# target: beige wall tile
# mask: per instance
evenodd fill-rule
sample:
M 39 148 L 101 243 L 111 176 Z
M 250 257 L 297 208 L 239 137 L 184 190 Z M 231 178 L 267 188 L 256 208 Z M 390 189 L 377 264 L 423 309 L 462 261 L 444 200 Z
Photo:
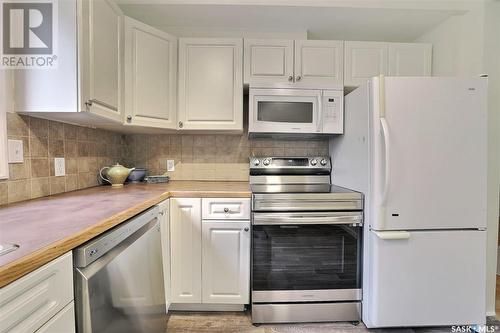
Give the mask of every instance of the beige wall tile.
M 61 193 L 66 191 L 65 187 L 66 183 L 64 175 L 59 177 L 50 177 L 50 193 L 51 195 Z
M 7 181 L 3 181 L 1 182 L 0 183 L 0 205 L 3 205 L 8 203 L 8 183 Z
M 29 119 L 30 133 L 30 137 L 44 138 L 48 138 L 49 128 L 49 121 L 45 119 L 30 117 Z
M 66 158 L 65 161 L 66 174 L 76 174 L 78 173 L 77 158 Z
M 50 168 L 49 159 L 47 158 L 32 158 L 31 161 L 31 177 L 33 178 L 44 177 L 48 177 L 50 174 Z
M 30 168 L 30 159 L 28 158 L 29 159 L 24 159 L 24 163 L 13 163 L 9 164 L 9 179 L 12 180 L 16 180 L 29 178 L 31 177 Z
M 30 147 L 29 146 L 30 152 L 30 156 L 35 157 L 47 157 L 48 155 L 48 140 L 45 136 L 45 138 L 41 137 L 30 137 L 29 143 Z
M 65 156 L 68 157 L 77 157 L 78 155 L 78 146 L 77 141 L 73 140 L 68 140 L 64 141 L 64 146 Z
M 48 145 L 48 149 L 49 157 L 64 157 L 64 140 L 52 139 L 49 138 Z
M 16 113 L 7 112 L 7 131 L 9 135 L 14 136 L 28 136 L 29 134 L 29 118 L 19 115 Z
M 43 178 L 35 178 L 31 179 L 31 199 L 50 195 L 49 177 L 45 177 Z
M 13 181 L 9 181 L 8 184 L 8 203 L 12 203 L 16 202 L 30 199 L 30 195 L 31 189 L 30 184 L 30 180 L 24 179 L 26 180 Z
M 51 121 L 49 123 L 49 140 L 63 140 L 65 136 L 64 133 L 64 124 L 59 122 Z
M 67 140 L 76 140 L 77 136 L 77 126 L 69 124 L 64 124 L 64 138 Z
M 73 174 L 71 175 L 67 175 L 65 176 L 66 180 L 66 191 L 73 191 L 78 189 L 78 175 Z

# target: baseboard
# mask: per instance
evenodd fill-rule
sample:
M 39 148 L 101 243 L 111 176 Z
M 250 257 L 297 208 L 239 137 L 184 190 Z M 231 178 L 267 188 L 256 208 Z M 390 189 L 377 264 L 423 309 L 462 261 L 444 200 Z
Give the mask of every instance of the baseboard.
M 241 304 L 207 304 L 185 303 L 175 303 L 170 306 L 169 310 L 176 311 L 235 311 L 239 312 L 241 311 L 245 311 L 245 305 Z

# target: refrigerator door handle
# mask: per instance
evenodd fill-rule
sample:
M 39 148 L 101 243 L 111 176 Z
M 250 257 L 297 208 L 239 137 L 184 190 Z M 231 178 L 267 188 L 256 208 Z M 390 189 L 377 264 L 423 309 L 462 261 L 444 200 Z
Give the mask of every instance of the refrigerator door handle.
M 374 234 L 379 238 L 385 240 L 398 240 L 409 239 L 410 237 L 410 233 L 406 231 L 373 231 Z
M 381 205 L 384 207 L 387 199 L 388 190 L 390 185 L 389 179 L 390 181 L 390 136 L 387 121 L 385 117 L 381 117 L 380 119 L 382 131 L 384 136 L 385 152 L 385 181 L 384 188 L 381 201 Z

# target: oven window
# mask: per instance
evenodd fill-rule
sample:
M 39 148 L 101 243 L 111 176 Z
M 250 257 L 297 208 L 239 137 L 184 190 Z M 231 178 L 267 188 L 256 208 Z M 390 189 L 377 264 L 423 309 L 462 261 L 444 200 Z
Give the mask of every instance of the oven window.
M 305 123 L 309 124 L 313 123 L 313 102 L 294 102 L 272 101 L 258 101 L 258 108 L 257 106 L 258 113 L 257 117 L 258 121 L 284 123 Z
M 252 282 L 254 291 L 287 290 L 345 289 L 351 289 L 360 288 L 361 246 L 361 227 L 354 227 L 347 225 L 253 225 L 253 264 Z

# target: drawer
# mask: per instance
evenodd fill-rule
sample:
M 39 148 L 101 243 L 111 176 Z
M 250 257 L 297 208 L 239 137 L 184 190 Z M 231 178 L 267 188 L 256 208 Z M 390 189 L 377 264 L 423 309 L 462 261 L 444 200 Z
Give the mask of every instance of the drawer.
M 75 314 L 74 303 L 73 301 L 65 307 L 40 328 L 36 333 L 76 333 Z
M 202 219 L 233 219 L 246 220 L 250 219 L 250 198 L 202 198 Z
M 72 254 L 69 252 L 23 277 L 0 289 L 0 332 L 34 332 L 47 322 L 73 300 Z

